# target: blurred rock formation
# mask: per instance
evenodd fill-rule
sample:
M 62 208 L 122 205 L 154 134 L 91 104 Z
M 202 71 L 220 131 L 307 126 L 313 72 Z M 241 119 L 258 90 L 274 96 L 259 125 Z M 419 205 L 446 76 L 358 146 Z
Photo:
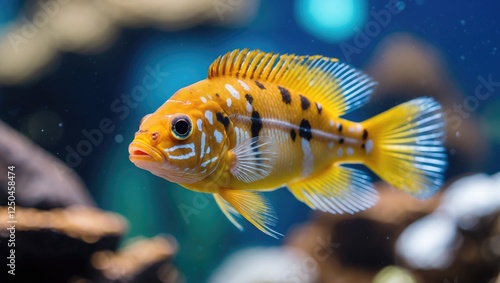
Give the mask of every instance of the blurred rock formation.
M 334 215 L 319 213 L 309 222 L 291 231 L 286 238 L 286 246 L 304 251 L 318 263 L 320 283 L 361 282 L 441 283 L 446 282 L 493 282 L 500 268 L 500 172 L 491 178 L 480 175 L 466 177 L 450 185 L 450 188 L 432 199 L 424 201 L 418 200 L 381 182 L 377 184 L 381 199 L 372 209 L 353 215 Z M 417 224 L 432 217 L 442 220 L 431 222 L 427 225 Z
M 243 249 L 228 257 L 214 273 L 208 281 L 210 283 L 224 283 L 228 282 L 235 283 L 254 283 L 258 282 L 281 283 L 289 282 L 312 283 L 317 283 L 318 275 L 314 262 L 309 261 L 305 253 L 297 249 L 292 249 L 280 247 L 254 247 Z M 314 265 L 310 266 L 311 262 Z
M 12 219 L 8 218 L 7 207 L 1 206 L 0 210 L 0 247 L 2 255 L 10 255 L 10 249 L 15 249 L 15 279 L 19 282 L 66 282 L 74 276 L 87 276 L 92 273 L 89 258 L 97 251 L 110 249 L 115 250 L 121 237 L 126 230 L 127 225 L 124 219 L 117 215 L 103 212 L 95 208 L 83 207 L 41 211 L 37 209 L 16 206 L 15 213 L 15 246 L 8 247 L 7 242 L 10 236 L 8 228 L 12 223 L 7 221 Z M 13 282 L 8 272 L 1 272 L 0 277 L 2 282 Z M 4 256 L 2 262 L 4 267 L 9 263 Z
M 59 52 L 97 53 L 102 51 L 114 42 L 121 28 L 126 27 L 143 27 L 148 26 L 170 30 L 179 30 L 195 26 L 204 23 L 210 23 L 215 25 L 234 26 L 244 25 L 255 17 L 259 4 L 259 0 L 155 0 L 133 1 L 107 0 L 103 1 L 95 0 L 82 1 L 74 0 L 40 0 L 26 2 L 31 4 L 26 7 L 24 12 L 15 23 L 10 26 L 0 39 L 0 84 L 16 84 L 28 81 L 46 72 L 50 64 L 56 61 Z
M 318 282 L 325 283 L 356 282 L 371 282 L 377 273 L 384 267 L 395 264 L 394 247 L 397 238 L 407 225 L 419 218 L 431 212 L 438 204 L 438 198 L 423 202 L 393 188 L 383 183 L 377 183 L 377 189 L 380 193 L 379 202 L 372 208 L 366 211 L 352 215 L 347 214 L 337 215 L 318 213 L 312 221 L 293 230 L 286 236 L 286 245 L 305 251 L 317 261 L 320 271 L 320 278 Z M 327 243 L 320 245 L 320 241 Z
M 183 277 L 172 264 L 172 256 L 177 252 L 177 242 L 171 237 L 157 236 L 151 239 L 144 238 L 131 240 L 125 247 L 116 252 L 109 251 L 99 251 L 92 256 L 92 266 L 103 273 L 104 278 L 104 282 L 113 282 L 148 283 L 183 282 Z
M 0 205 L 7 206 L 7 166 L 17 166 L 14 170 L 16 186 L 15 195 L 17 205 L 21 206 L 45 209 L 75 205 L 80 205 L 93 206 L 94 202 L 80 178 L 69 168 L 64 163 L 53 157 L 28 139 L 1 121 L 0 122 L 0 169 L 4 171 L 0 175 Z

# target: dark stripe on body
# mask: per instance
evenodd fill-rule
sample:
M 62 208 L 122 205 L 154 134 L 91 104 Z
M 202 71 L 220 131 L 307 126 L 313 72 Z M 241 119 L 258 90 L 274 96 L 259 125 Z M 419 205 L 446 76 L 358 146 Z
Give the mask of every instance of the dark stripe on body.
M 318 113 L 319 114 L 323 113 L 322 112 L 322 106 L 317 102 L 315 102 Z
M 258 140 L 259 132 L 261 131 L 263 124 L 262 126 L 262 121 L 260 117 L 260 115 L 257 111 L 253 111 L 251 117 L 251 132 L 252 138 L 258 137 L 253 140 L 251 145 L 256 155 L 255 157 L 259 159 L 261 155 L 259 152 L 258 147 Z M 258 164 L 259 163 L 263 162 L 260 160 L 258 160 Z
M 251 132 L 252 138 L 258 136 L 260 131 L 262 128 L 262 121 L 260 117 L 260 115 L 257 111 L 253 111 L 251 117 Z
M 306 139 L 308 141 L 312 139 L 311 126 L 309 122 L 307 120 L 303 119 L 300 124 L 299 132 L 299 136 Z
M 248 93 L 246 94 L 245 95 L 246 100 L 250 103 L 248 104 L 251 104 L 253 103 L 253 97 L 249 94 Z
M 279 86 L 278 87 L 280 92 L 282 96 L 283 102 L 286 104 L 291 104 L 291 97 L 290 93 L 286 88 Z
M 301 95 L 299 95 L 300 97 L 301 102 L 301 106 L 302 110 L 306 110 L 310 108 L 310 101 L 305 97 Z
M 258 81 L 255 81 L 255 83 L 260 89 L 265 90 L 266 89 L 265 86 Z
M 230 121 L 228 117 L 223 115 L 222 113 L 218 112 L 216 115 L 217 121 L 218 121 L 223 124 L 226 130 L 227 130 L 227 129 L 229 125 Z

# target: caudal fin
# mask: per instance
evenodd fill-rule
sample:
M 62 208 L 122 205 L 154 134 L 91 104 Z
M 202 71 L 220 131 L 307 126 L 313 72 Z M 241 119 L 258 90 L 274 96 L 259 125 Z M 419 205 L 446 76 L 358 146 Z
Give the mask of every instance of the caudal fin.
M 405 191 L 419 198 L 426 198 L 431 196 L 443 185 L 443 174 L 447 166 L 445 149 L 443 145 L 445 133 L 445 120 L 440 104 L 431 98 L 423 97 L 406 102 L 363 122 L 363 126 L 369 133 L 365 146 L 367 154 L 366 165 L 384 180 L 397 188 Z

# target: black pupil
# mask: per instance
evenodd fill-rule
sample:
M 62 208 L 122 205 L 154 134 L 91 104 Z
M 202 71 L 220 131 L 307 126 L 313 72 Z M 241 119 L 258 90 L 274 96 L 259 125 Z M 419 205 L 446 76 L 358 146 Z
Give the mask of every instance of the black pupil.
M 174 129 L 177 134 L 181 136 L 186 136 L 189 132 L 190 125 L 189 122 L 183 119 L 179 119 L 181 120 L 176 121 L 174 125 Z

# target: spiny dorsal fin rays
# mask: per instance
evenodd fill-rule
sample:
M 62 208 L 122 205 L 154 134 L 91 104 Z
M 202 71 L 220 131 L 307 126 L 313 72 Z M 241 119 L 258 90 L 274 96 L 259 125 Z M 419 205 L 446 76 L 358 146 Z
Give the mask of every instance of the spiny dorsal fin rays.
M 318 102 L 325 108 L 329 109 L 335 115 L 340 116 L 365 104 L 368 100 L 376 83 L 365 74 L 343 63 L 339 63 L 337 59 L 325 57 L 319 55 L 309 56 L 300 56 L 292 54 L 286 54 L 268 53 L 257 50 L 250 51 L 246 49 L 241 50 L 237 49 L 218 57 L 210 66 L 208 79 L 225 76 L 249 79 L 272 83 L 306 95 L 310 98 Z
M 257 77 L 261 77 L 266 71 L 271 69 L 274 62 L 277 57 L 278 57 L 277 54 L 268 53 L 264 55 L 264 56 L 261 60 L 264 62 L 268 62 L 264 64 L 258 64 L 255 72 L 254 73 L 255 76 Z M 270 66 L 272 66 L 271 67 L 267 67 Z

